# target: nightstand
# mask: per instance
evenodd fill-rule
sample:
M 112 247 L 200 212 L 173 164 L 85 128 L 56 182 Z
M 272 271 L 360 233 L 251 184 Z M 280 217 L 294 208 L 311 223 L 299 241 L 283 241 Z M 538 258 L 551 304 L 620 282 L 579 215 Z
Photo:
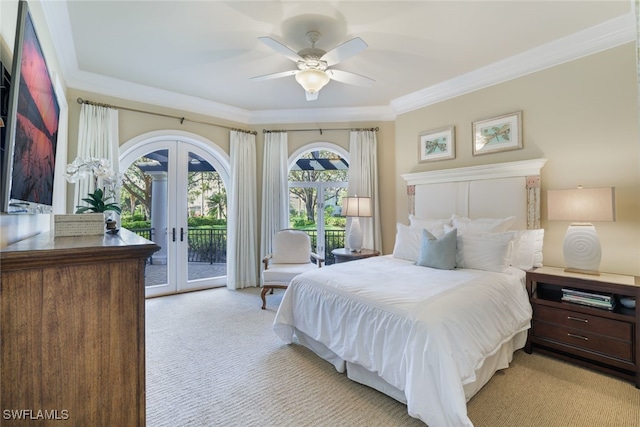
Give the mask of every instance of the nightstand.
M 529 331 L 525 351 L 530 354 L 533 350 L 584 366 L 624 378 L 635 383 L 636 387 L 640 389 L 640 371 L 639 367 L 640 347 L 640 308 L 633 309 L 625 308 L 616 300 L 621 296 L 631 297 L 640 302 L 640 277 L 604 273 L 599 276 L 564 272 L 562 268 L 542 267 L 526 272 L 526 286 L 533 310 L 532 327 Z M 614 296 L 616 304 L 612 310 L 563 301 L 563 288 L 579 291 Z
M 361 252 L 351 252 L 351 250 L 347 248 L 338 248 L 331 251 L 335 259 L 335 263 L 339 263 L 357 260 L 371 257 L 380 255 L 379 251 L 368 249 L 362 249 Z

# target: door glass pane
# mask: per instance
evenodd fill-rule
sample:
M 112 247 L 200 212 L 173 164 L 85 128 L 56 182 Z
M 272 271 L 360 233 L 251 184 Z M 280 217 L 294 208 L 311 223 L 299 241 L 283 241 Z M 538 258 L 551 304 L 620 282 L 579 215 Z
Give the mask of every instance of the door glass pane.
M 342 198 L 347 196 L 347 192 L 345 187 L 324 187 L 324 248 L 325 264 L 334 264 L 334 259 L 332 254 L 332 250 L 345 247 L 345 232 L 346 218 L 341 216 L 342 206 Z
M 141 157 L 132 164 L 124 174 L 120 200 L 122 209 L 121 220 L 121 226 L 155 242 L 161 249 L 152 255 L 147 261 L 145 272 L 145 288 L 167 286 L 167 231 L 168 193 L 167 180 L 168 150 L 158 150 Z
M 187 205 L 188 230 L 187 237 L 188 241 L 187 268 L 189 281 L 226 276 L 227 208 L 227 193 L 221 176 L 210 163 L 193 152 L 189 152 L 188 160 Z

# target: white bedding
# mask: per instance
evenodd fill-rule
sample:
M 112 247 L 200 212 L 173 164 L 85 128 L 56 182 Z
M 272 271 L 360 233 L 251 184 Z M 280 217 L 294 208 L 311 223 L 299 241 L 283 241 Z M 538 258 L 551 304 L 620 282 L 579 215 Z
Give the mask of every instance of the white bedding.
M 417 266 L 411 262 L 388 256 L 382 256 L 329 266 L 296 277 L 286 290 L 274 322 L 274 330 L 285 343 L 293 343 L 296 330 L 325 346 L 339 358 L 342 364 L 332 360 L 338 371 L 344 371 L 344 362 L 351 362 L 379 375 L 384 381 L 404 392 L 409 414 L 422 420 L 430 426 L 473 426 L 467 415 L 463 385 L 475 381 L 475 371 L 506 342 L 530 327 L 531 309 L 524 285 L 524 271 L 510 267 L 508 274 L 467 269 L 441 270 Z

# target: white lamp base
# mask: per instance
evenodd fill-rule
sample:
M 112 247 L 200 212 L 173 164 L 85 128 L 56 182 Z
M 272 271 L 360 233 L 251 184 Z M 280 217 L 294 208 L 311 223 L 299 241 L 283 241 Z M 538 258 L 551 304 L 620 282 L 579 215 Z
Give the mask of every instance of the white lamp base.
M 351 217 L 351 225 L 349 233 L 348 242 L 350 248 L 352 252 L 361 252 L 363 240 L 363 238 L 361 229 L 359 219 L 358 217 Z
M 585 274 L 600 275 L 599 268 L 602 253 L 599 238 L 595 228 L 591 223 L 574 223 L 568 227 L 563 244 L 563 253 L 566 266 L 565 271 Z

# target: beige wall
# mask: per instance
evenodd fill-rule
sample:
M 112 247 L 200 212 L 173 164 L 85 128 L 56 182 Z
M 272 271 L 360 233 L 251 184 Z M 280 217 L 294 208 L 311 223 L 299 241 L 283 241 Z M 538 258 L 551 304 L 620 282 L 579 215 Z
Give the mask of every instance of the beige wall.
M 585 187 L 616 186 L 617 222 L 596 224 L 603 248 L 602 271 L 624 274 L 640 275 L 640 153 L 635 45 L 631 43 L 593 55 L 399 116 L 396 121 L 396 213 L 399 222 L 407 223 L 407 200 L 405 184 L 400 175 L 405 173 L 545 157 L 549 160 L 542 170 L 542 202 L 541 225 L 545 230 L 544 263 L 548 265 L 563 266 L 562 243 L 568 222 L 547 221 L 545 190 L 571 188 L 581 185 Z M 524 149 L 473 157 L 471 147 L 472 121 L 522 109 Z M 423 164 L 417 164 L 417 135 L 421 131 L 437 128 L 451 124 L 456 125 L 456 159 Z
M 137 136 L 153 131 L 164 130 L 178 130 L 199 135 L 215 143 L 221 149 L 229 155 L 229 129 L 195 122 L 204 122 L 248 130 L 256 131 L 257 177 L 258 192 L 257 203 L 261 207 L 262 162 L 264 147 L 264 136 L 263 129 L 289 130 L 294 129 L 327 129 L 338 128 L 342 129 L 378 127 L 379 184 L 383 202 L 381 206 L 381 219 L 383 226 L 383 249 L 385 253 L 392 253 L 395 236 L 395 212 L 393 204 L 384 204 L 384 200 L 395 200 L 395 163 L 393 159 L 395 154 L 394 145 L 395 128 L 393 122 L 353 122 L 313 124 L 307 123 L 250 126 L 186 112 L 137 103 L 125 100 L 71 89 L 68 94 L 70 120 L 70 129 L 77 129 L 81 105 L 76 102 L 77 98 L 139 110 L 187 118 L 181 125 L 179 120 L 120 109 L 119 114 L 119 137 L 122 144 Z M 326 142 L 337 145 L 349 151 L 349 131 L 313 131 L 311 132 L 289 132 L 288 137 L 289 156 L 308 144 Z M 73 159 L 77 150 L 77 131 L 69 136 L 69 162 Z M 72 197 L 68 197 L 68 211 L 72 211 Z M 70 193 L 73 188 L 68 186 Z

